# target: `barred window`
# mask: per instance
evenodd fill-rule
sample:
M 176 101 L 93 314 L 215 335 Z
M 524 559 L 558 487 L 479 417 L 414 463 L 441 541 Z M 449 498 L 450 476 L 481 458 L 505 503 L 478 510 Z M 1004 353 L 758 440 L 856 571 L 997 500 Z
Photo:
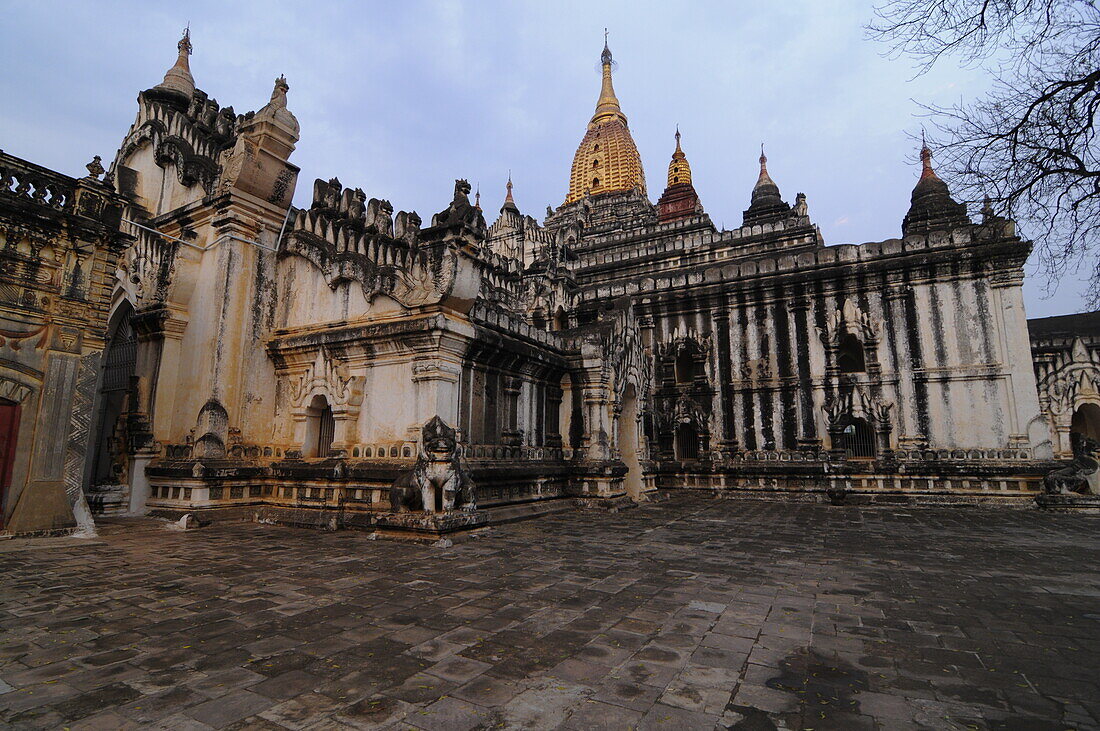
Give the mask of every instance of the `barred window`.
M 876 450 L 874 430 L 866 420 L 854 417 L 850 417 L 841 434 L 839 447 L 844 449 L 848 458 L 860 459 L 875 458 Z

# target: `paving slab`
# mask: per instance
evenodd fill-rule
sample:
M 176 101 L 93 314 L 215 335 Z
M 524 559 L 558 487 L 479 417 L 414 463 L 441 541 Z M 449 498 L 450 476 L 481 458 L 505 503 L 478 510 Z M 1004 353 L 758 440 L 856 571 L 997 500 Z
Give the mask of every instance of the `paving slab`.
M 618 513 L 571 511 L 496 528 L 488 535 L 445 548 L 371 540 L 366 534 L 219 522 L 197 531 L 170 531 L 154 521 L 106 521 L 95 540 L 59 539 L 11 544 L 0 562 L 0 728 L 336 729 L 341 728 L 890 728 L 1100 728 L 1100 517 L 983 506 L 839 506 L 678 496 Z

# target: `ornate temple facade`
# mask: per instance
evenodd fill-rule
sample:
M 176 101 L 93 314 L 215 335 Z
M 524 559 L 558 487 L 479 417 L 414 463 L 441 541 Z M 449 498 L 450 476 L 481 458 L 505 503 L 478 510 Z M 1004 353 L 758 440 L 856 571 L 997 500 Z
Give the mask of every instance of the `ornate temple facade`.
M 104 180 L 64 181 L 70 190 L 93 190 L 113 213 L 92 218 L 97 241 L 81 260 L 81 306 L 89 310 L 85 340 L 57 348 L 73 361 L 106 347 L 87 414 L 89 435 L 82 484 L 93 511 L 211 516 L 428 536 L 583 505 L 615 508 L 654 497 L 664 490 L 701 489 L 721 494 L 965 500 L 1031 497 L 1059 452 L 1082 404 L 1100 403 L 1095 390 L 1067 401 L 1049 374 L 1094 368 L 1100 342 L 1061 335 L 1032 352 L 1020 283 L 1031 245 L 987 205 L 975 222 L 934 172 L 929 149 L 898 237 L 859 245 L 826 246 L 802 193 L 788 204 L 760 156 L 760 173 L 739 228 L 721 231 L 706 214 L 677 131 L 665 188 L 655 204 L 648 197 L 642 162 L 613 86 L 611 51 L 604 46 L 600 98 L 576 151 L 563 203 L 539 220 L 520 211 L 509 184 L 498 218 L 490 225 L 462 179 L 444 209 L 426 219 L 333 178 L 315 180 L 308 209 L 292 206 L 299 170 L 290 160 L 300 134 L 281 76 L 264 108 L 241 115 L 198 90 L 189 68 L 190 38 L 182 38 L 176 62 L 161 83 L 138 94 L 138 113 Z M 72 291 L 71 256 L 29 247 L 11 261 L 53 260 L 52 293 Z M 40 382 L 49 368 L 30 364 Z M 9 487 L 4 510 L 19 494 Z

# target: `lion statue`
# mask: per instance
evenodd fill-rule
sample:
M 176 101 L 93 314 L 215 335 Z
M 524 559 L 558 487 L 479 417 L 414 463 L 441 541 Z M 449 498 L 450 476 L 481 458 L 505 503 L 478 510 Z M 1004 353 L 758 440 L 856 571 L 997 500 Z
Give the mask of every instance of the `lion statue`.
M 1070 432 L 1070 441 L 1073 458 L 1069 466 L 1052 471 L 1044 477 L 1044 486 L 1046 494 L 1090 494 L 1089 477 L 1095 473 L 1100 465 L 1095 455 L 1100 447 L 1100 443 L 1078 432 Z
M 415 511 L 438 512 L 447 512 L 461 509 L 471 511 L 476 510 L 476 487 L 464 463 L 462 446 L 457 440 L 456 431 L 448 425 L 437 414 L 422 428 L 419 454 L 414 467 L 400 475 L 393 483 L 390 490 L 391 509 L 395 512 Z

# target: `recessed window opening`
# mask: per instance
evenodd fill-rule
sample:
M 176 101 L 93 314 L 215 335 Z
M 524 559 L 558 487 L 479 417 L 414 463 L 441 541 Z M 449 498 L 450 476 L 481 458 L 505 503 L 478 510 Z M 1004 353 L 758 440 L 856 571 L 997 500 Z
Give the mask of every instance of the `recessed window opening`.
M 841 373 L 858 373 L 866 371 L 866 363 L 863 343 L 854 335 L 847 333 L 840 340 L 837 356 L 837 363 Z
M 685 349 L 678 354 L 675 363 L 675 379 L 678 384 L 689 384 L 694 381 L 696 373 L 696 364 L 690 353 Z

